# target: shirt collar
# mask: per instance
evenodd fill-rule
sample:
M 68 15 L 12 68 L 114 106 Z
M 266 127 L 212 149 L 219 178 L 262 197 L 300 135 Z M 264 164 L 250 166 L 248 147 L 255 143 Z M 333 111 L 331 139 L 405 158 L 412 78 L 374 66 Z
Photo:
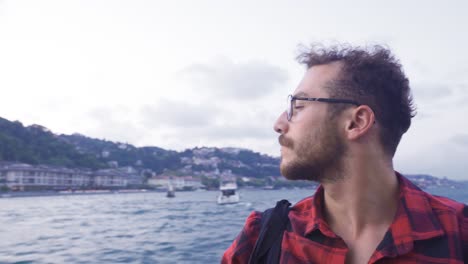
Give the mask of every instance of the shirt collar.
M 301 222 L 297 227 L 304 227 L 297 230 L 299 232 L 306 236 L 315 231 L 318 230 L 324 235 L 333 238 L 339 238 L 331 229 L 325 220 L 323 213 L 324 189 L 322 185 L 320 185 L 315 192 L 314 196 L 307 198 L 297 203 L 293 208 L 293 212 L 295 211 L 298 215 L 300 211 L 302 214 L 297 216 L 297 220 Z

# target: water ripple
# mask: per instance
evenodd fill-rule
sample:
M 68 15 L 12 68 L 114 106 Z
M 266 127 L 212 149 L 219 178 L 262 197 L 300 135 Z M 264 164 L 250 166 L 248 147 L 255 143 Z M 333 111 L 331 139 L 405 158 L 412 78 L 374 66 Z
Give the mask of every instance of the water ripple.
M 142 193 L 141 194 L 61 196 L 12 198 L 0 199 L 0 235 L 0 263 L 186 263 L 219 263 L 222 254 L 241 230 L 247 216 L 254 210 L 262 211 L 274 205 L 275 201 L 285 198 L 291 201 L 297 201 L 311 194 L 314 190 L 274 191 L 251 191 L 247 190 L 242 193 L 242 203 L 223 206 L 216 205 L 217 192 L 191 192 L 177 193 L 175 198 L 171 199 L 166 198 L 164 193 Z M 468 193 L 461 199 L 468 200 Z

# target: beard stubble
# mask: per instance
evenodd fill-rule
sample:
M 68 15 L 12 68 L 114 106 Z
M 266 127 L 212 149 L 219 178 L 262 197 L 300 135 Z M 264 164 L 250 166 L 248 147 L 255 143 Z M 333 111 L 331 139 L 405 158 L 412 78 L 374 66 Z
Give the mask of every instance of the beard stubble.
M 295 141 L 282 135 L 278 138 L 281 145 L 289 149 L 292 153 L 288 153 L 291 157 L 287 161 L 282 154 L 280 169 L 282 175 L 286 178 L 292 180 L 307 180 L 319 182 L 319 183 L 336 181 L 342 178 L 342 174 L 343 167 L 342 162 L 346 149 L 344 142 L 338 135 L 335 122 L 330 121 L 317 129 L 307 137 L 299 141 Z

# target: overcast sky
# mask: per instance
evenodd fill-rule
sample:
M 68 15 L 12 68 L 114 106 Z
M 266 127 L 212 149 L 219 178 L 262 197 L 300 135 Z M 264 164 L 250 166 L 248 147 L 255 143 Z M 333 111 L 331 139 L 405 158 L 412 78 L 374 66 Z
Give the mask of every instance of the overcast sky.
M 62 1 L 10 1 L 0 0 L 0 116 L 10 120 L 20 120 L 24 125 L 41 124 L 56 133 L 80 133 L 91 137 L 129 143 L 138 146 L 156 146 L 168 149 L 181 150 L 198 146 L 241 147 L 279 157 L 278 138 L 272 128 L 277 116 L 284 110 L 286 96 L 294 90 L 305 70 L 294 59 L 298 52 L 298 44 L 346 42 L 354 45 L 387 44 L 401 61 L 410 80 L 419 113 L 401 143 L 395 159 L 395 168 L 404 173 L 424 173 L 456 179 L 468 179 L 468 37 L 467 1 L 271 1 L 221 1 L 217 0 L 177 1 Z

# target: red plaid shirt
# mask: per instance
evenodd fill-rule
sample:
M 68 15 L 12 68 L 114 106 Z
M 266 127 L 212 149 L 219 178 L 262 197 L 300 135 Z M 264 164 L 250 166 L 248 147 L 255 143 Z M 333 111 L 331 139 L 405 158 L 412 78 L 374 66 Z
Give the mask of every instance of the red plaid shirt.
M 468 206 L 443 197 L 431 195 L 421 190 L 400 174 L 396 173 L 399 180 L 400 195 L 399 204 L 396 215 L 389 229 L 371 257 L 368 263 L 468 263 Z M 291 231 L 285 231 L 283 236 L 280 263 L 344 263 L 348 249 L 344 241 L 332 231 L 322 216 L 323 189 L 320 185 L 315 195 L 304 199 L 293 206 L 289 214 L 291 225 Z M 232 244 L 223 255 L 222 263 L 247 263 L 259 234 L 260 220 L 263 215 L 259 212 L 252 212 L 246 221 L 244 228 Z

